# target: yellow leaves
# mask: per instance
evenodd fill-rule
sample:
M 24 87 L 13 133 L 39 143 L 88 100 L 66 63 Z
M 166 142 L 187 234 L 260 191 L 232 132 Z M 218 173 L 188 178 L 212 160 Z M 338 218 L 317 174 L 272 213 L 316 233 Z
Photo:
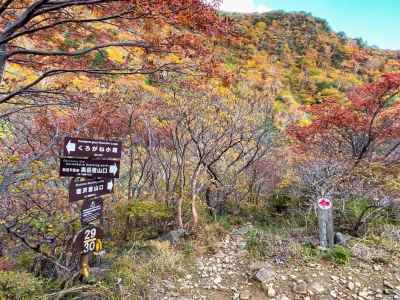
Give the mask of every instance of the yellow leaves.
M 101 22 L 94 22 L 90 24 L 94 29 L 101 30 L 109 31 L 110 30 L 116 30 L 116 26 L 109 24 L 108 24 Z
M 36 73 L 31 70 L 27 68 L 25 68 L 18 64 L 14 63 L 9 63 L 11 64 L 7 64 L 5 72 L 5 80 L 9 79 L 17 81 L 19 84 L 23 85 L 28 84 L 35 80 L 37 77 Z
M 153 117 L 152 120 L 151 120 L 154 125 L 159 128 L 168 128 L 170 126 L 170 122 L 168 120 L 159 118 L 160 117 Z
M 93 78 L 90 78 L 84 75 L 78 75 L 80 76 L 75 76 L 71 81 L 71 86 L 79 91 L 84 91 L 89 92 L 96 95 L 102 95 L 108 92 L 108 88 L 102 87 L 99 81 Z
M 87 76 L 83 75 L 80 75 L 76 77 L 72 80 L 72 85 L 78 89 L 81 90 L 85 90 L 89 85 L 90 87 L 90 80 Z
M 255 68 L 257 67 L 257 63 L 256 60 L 252 59 L 251 59 L 247 61 L 246 68 Z
M 219 85 L 217 88 L 217 90 L 218 94 L 222 97 L 229 97 L 231 94 L 231 92 L 229 88 L 222 86 L 224 85 Z
M 341 92 L 339 91 L 335 88 L 327 88 L 322 90 L 321 95 L 322 97 L 331 98 L 340 99 L 342 96 Z
M 182 62 L 182 57 L 180 57 L 175 54 L 171 54 L 167 56 L 166 59 L 167 60 L 172 63 L 176 63 L 178 64 Z
M 264 22 L 260 21 L 256 23 L 256 28 L 261 30 L 265 30 L 267 28 L 267 24 Z
M 301 127 L 306 127 L 310 125 L 311 125 L 312 121 L 309 119 L 305 117 L 301 119 L 300 119 L 297 124 Z
M 105 49 L 105 50 L 109 59 L 116 63 L 117 63 L 121 64 L 124 63 L 128 54 L 127 51 L 120 47 L 109 47 Z

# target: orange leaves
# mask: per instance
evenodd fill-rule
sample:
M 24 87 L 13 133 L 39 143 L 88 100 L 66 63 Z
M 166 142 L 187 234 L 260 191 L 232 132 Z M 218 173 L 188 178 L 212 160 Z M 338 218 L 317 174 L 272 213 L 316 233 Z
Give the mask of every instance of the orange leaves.
M 130 74 L 150 73 L 165 62 L 164 58 L 167 53 L 173 53 L 177 56 L 195 58 L 197 64 L 199 55 L 210 54 L 204 43 L 210 34 L 221 34 L 227 29 L 226 20 L 220 18 L 213 5 L 207 4 L 200 0 L 148 1 L 117 1 L 99 0 L 93 4 L 77 1 L 68 1 L 63 5 L 38 1 L 26 1 L 24 6 L 20 7 L 11 6 L 1 14 L 2 20 L 7 20 L 8 25 L 0 40 L 0 45 L 6 46 L 6 55 L 8 62 L 15 62 L 23 68 L 44 76 L 43 79 L 64 72 L 74 72 L 78 79 L 69 81 L 81 91 L 86 91 L 82 85 L 91 86 L 94 84 L 81 83 L 80 73 L 90 73 L 89 77 L 98 77 L 104 75 L 119 73 Z M 29 84 L 23 79 L 13 78 L 14 82 L 10 87 Z M 18 95 L 11 92 L 3 98 L 5 102 Z M 92 87 L 96 92 L 100 91 L 100 87 Z M 47 72 L 56 68 L 57 72 Z M 5 25 L 0 20 L 0 25 Z

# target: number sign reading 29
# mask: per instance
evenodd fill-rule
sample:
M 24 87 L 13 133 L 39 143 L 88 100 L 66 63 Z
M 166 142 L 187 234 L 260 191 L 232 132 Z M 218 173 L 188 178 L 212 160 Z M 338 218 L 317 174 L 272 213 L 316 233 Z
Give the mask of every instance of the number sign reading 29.
M 80 231 L 76 236 L 74 240 L 73 247 L 74 252 L 77 252 L 83 254 L 87 254 L 93 252 L 98 252 L 102 250 L 102 246 L 103 232 L 101 228 L 91 225 Z

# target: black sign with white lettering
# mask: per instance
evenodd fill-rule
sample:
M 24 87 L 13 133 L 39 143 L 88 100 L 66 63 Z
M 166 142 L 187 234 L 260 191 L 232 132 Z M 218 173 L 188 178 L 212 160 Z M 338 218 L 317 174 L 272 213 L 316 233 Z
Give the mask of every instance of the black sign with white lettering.
M 80 231 L 74 238 L 72 245 L 73 245 L 73 253 L 87 254 L 93 252 L 97 252 L 102 250 L 102 241 L 104 234 L 102 229 L 93 225 L 90 225 Z
M 75 157 L 85 157 L 108 158 L 114 158 L 121 159 L 122 146 L 121 142 L 116 141 L 96 140 L 92 139 L 78 138 L 66 137 L 64 140 L 64 145 L 63 149 L 64 153 L 64 156 Z
M 103 210 L 103 200 L 100 198 L 95 199 L 85 200 L 82 206 L 81 211 L 81 224 L 88 224 L 98 219 L 102 216 Z
M 89 177 L 112 178 L 119 178 L 120 163 L 119 161 L 101 160 L 84 159 L 66 158 L 60 158 L 60 176 L 65 177 Z
M 98 197 L 102 195 L 113 193 L 114 184 L 114 180 L 110 178 L 111 179 L 97 179 L 82 181 L 78 181 L 78 182 L 73 179 L 70 184 L 69 189 L 69 202 L 73 202 L 85 199 L 89 199 Z

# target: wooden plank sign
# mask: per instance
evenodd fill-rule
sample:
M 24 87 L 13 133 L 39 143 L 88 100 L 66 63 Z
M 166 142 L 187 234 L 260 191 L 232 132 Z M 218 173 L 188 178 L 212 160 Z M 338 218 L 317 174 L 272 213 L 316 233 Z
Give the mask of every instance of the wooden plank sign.
M 60 158 L 60 176 L 65 177 L 90 177 L 113 178 L 119 178 L 120 165 L 120 161 L 102 160 L 85 159 L 67 158 Z
M 81 208 L 81 224 L 88 224 L 98 219 L 102 216 L 103 212 L 103 200 L 100 198 L 95 199 L 85 200 Z
M 81 138 L 65 137 L 63 150 L 64 156 L 73 157 L 113 158 L 121 159 L 122 146 L 121 142 L 117 141 L 100 140 Z
M 90 225 L 78 232 L 78 234 L 74 237 L 73 244 L 73 252 L 85 255 L 94 252 L 98 252 L 102 250 L 102 241 L 104 234 L 102 229 L 93 225 Z
M 108 194 L 113 193 L 114 187 L 114 179 L 95 179 L 91 180 L 79 181 L 78 182 L 73 179 L 69 186 L 69 202 L 73 202 L 86 199 L 96 198 L 100 196 Z

